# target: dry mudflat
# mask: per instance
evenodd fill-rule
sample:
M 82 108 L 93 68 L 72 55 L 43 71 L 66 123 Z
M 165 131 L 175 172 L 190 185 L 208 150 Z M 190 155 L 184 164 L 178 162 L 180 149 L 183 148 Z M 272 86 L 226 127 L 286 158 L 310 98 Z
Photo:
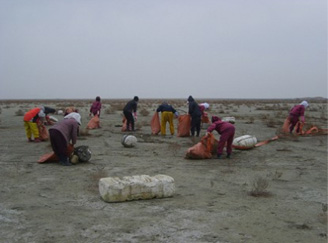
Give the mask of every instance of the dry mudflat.
M 19 100 L 0 101 L 0 165 L 0 242 L 191 242 L 327 242 L 327 135 L 319 134 L 308 136 L 285 136 L 266 145 L 246 151 L 234 150 L 232 160 L 224 159 L 188 160 L 184 158 L 187 149 L 200 140 L 196 138 L 171 136 L 151 136 L 150 120 L 161 100 L 141 100 L 139 104 L 139 118 L 137 122 L 137 130 L 134 134 L 139 141 L 135 148 L 124 148 L 121 143 L 122 108 L 127 100 L 104 100 L 101 121 L 102 128 L 88 131 L 85 128 L 89 119 L 88 110 L 92 100 Z M 36 163 L 40 156 L 51 151 L 50 141 L 39 143 L 28 143 L 23 129 L 22 114 L 37 105 L 44 105 L 59 109 L 69 106 L 76 106 L 82 115 L 83 123 L 77 145 L 88 145 L 93 154 L 90 162 L 68 167 L 62 166 L 55 162 L 42 164 Z M 236 118 L 236 137 L 248 134 L 256 136 L 259 141 L 269 139 L 279 134 L 279 130 L 291 107 L 301 100 L 214 100 L 199 100 L 199 102 L 206 101 L 211 104 L 209 115 L 232 116 Z M 137 175 L 149 175 L 164 174 L 175 178 L 176 194 L 170 198 L 134 201 L 119 203 L 106 203 L 99 197 L 98 182 L 100 178 L 107 177 Z M 309 99 L 310 107 L 306 112 L 307 127 L 315 125 L 321 128 L 327 128 L 327 99 Z M 169 100 L 182 114 L 187 110 L 185 100 Z M 64 119 L 61 115 L 54 114 L 57 119 Z M 252 196 L 255 189 L 258 193 Z

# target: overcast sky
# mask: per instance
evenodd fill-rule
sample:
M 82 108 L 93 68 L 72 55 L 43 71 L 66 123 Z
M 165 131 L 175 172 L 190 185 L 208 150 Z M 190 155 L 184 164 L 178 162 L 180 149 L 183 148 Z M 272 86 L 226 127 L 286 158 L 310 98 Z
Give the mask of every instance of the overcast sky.
M 141 98 L 187 98 L 190 94 L 196 98 L 293 98 L 323 96 L 327 98 L 327 0 L 321 0 L 71 0 L 0 0 L 0 99 L 13 99 L 94 98 L 99 95 L 103 98 L 132 98 L 135 94 Z

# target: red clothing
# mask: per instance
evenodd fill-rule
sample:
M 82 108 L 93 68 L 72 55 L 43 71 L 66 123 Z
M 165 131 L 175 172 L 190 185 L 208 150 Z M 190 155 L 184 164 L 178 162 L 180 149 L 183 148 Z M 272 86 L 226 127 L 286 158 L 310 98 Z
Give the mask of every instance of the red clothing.
M 304 116 L 305 108 L 303 105 L 296 105 L 291 109 L 289 114 L 294 116 L 301 117 L 299 116 Z
M 302 105 L 295 105 L 290 111 L 288 118 L 290 122 L 289 130 L 291 134 L 294 129 L 294 128 L 299 120 L 300 116 L 302 122 L 305 122 L 304 115 L 305 111 L 305 107 Z
M 94 101 L 90 109 L 90 111 L 93 115 L 97 115 L 97 113 L 100 117 L 101 104 L 102 103 L 98 101 Z
M 38 116 L 39 111 L 40 113 L 41 108 L 36 108 L 32 109 L 25 113 L 24 117 L 24 121 L 29 121 L 33 119 L 37 114 Z
M 215 130 L 221 135 L 220 138 L 218 145 L 217 154 L 220 155 L 222 154 L 225 143 L 227 143 L 227 153 L 229 156 L 232 152 L 232 144 L 235 132 L 235 126 L 230 123 L 219 120 L 215 122 L 209 127 L 208 126 L 207 132 L 211 132 L 214 130 Z

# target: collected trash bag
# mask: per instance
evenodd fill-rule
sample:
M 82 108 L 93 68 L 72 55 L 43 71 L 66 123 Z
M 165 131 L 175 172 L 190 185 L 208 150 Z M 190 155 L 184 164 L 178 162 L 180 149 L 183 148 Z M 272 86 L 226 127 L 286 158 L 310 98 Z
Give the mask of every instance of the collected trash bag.
M 151 132 L 153 135 L 157 135 L 160 132 L 161 128 L 159 116 L 158 112 L 155 112 L 151 120 Z
M 95 129 L 100 128 L 100 120 L 98 115 L 96 115 L 92 118 L 91 118 L 87 125 L 87 129 Z
M 40 140 L 45 141 L 49 139 L 49 134 L 47 128 L 42 124 L 43 125 L 38 125 L 39 135 Z
M 59 159 L 54 152 L 50 152 L 50 153 L 45 154 L 41 156 L 39 160 L 36 162 L 40 163 L 49 162 L 59 161 Z M 74 150 L 74 148 L 70 143 L 67 148 L 67 155 L 69 158 L 72 154 Z
M 233 140 L 232 147 L 236 149 L 245 150 L 249 149 L 254 148 L 257 143 L 257 138 L 254 136 L 249 135 L 246 135 L 238 137 Z
M 186 154 L 185 157 L 187 159 L 208 159 L 212 158 L 212 154 L 215 154 L 217 149 L 218 143 L 218 141 L 217 141 L 212 133 L 209 133 L 209 134 L 203 137 L 202 138 L 200 142 L 188 149 Z
M 190 115 L 188 114 L 184 115 L 180 115 L 178 118 L 177 136 L 180 137 L 188 137 L 190 136 L 191 120 Z
M 204 123 L 210 123 L 209 116 L 208 118 L 208 113 L 207 112 L 203 112 L 203 114 L 201 118 L 201 122 Z
M 124 132 L 128 130 L 127 127 L 127 120 L 124 115 L 122 122 L 123 124 L 121 130 L 123 132 Z M 129 130 L 132 130 L 131 126 Z
M 87 146 L 81 145 L 83 146 L 79 146 L 75 148 L 74 149 L 74 155 L 77 155 L 79 162 L 86 162 L 90 160 L 91 156 L 91 151 L 90 151 L 88 146 Z

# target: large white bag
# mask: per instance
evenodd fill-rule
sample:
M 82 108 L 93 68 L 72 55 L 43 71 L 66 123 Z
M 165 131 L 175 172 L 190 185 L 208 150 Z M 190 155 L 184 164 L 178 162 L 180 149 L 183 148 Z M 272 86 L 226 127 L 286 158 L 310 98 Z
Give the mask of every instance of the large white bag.
M 234 148 L 239 149 L 248 149 L 252 148 L 257 144 L 257 140 L 255 136 L 247 135 L 243 135 L 245 136 L 238 137 L 233 140 L 233 144 L 232 144 Z

